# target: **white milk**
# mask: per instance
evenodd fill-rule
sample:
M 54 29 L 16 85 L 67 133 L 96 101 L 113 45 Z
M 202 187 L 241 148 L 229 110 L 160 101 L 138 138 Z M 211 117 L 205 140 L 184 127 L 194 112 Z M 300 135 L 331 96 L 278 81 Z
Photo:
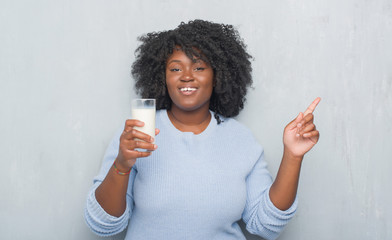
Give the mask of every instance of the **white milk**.
M 155 138 L 155 117 L 156 113 L 155 108 L 134 108 L 132 109 L 131 110 L 132 118 L 144 122 L 144 126 L 142 127 L 134 127 L 134 129 L 141 131 Z

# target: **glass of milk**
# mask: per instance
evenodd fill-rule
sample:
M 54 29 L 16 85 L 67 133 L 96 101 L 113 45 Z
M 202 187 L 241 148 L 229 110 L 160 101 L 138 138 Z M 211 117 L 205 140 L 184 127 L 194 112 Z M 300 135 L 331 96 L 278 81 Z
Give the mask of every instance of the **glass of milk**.
M 155 99 L 133 99 L 131 105 L 131 111 L 132 119 L 136 119 L 141 121 L 145 123 L 143 127 L 134 127 L 134 129 L 138 130 L 147 134 L 155 138 L 155 124 L 156 106 Z

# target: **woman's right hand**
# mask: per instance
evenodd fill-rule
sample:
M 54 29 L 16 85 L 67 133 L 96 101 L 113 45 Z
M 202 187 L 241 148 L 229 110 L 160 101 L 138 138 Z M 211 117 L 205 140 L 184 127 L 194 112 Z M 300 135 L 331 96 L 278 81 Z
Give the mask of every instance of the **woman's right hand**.
M 147 157 L 151 155 L 151 151 L 157 150 L 157 145 L 153 144 L 154 140 L 151 136 L 133 128 L 136 127 L 143 127 L 144 123 L 141 121 L 133 119 L 128 119 L 125 124 L 124 130 L 120 138 L 119 151 L 116 161 L 116 167 L 122 172 L 128 172 L 132 168 L 135 163 L 137 158 Z M 136 148 L 141 149 L 150 150 L 148 151 L 139 151 L 135 150 Z M 155 134 L 157 135 L 160 131 L 156 128 Z

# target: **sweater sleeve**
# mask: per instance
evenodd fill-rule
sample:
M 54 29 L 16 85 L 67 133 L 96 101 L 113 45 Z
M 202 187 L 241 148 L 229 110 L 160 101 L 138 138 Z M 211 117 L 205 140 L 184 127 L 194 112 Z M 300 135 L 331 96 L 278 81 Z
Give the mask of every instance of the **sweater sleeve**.
M 294 203 L 289 209 L 282 211 L 274 206 L 269 197 L 269 191 L 272 184 L 272 178 L 267 169 L 267 164 L 264 160 L 263 150 L 261 148 L 259 158 L 246 180 L 247 188 L 247 199 L 245 208 L 243 214 L 243 219 L 246 225 L 246 229 L 252 234 L 256 234 L 268 240 L 277 238 L 290 219 L 294 216 L 297 206 L 297 199 L 295 199 Z
M 129 181 L 126 200 L 126 209 L 122 216 L 118 217 L 113 216 L 107 213 L 100 205 L 97 201 L 95 196 L 95 192 L 98 187 L 102 182 L 106 176 L 114 161 L 118 153 L 119 141 L 120 133 L 115 136 L 108 147 L 105 154 L 99 175 L 94 178 L 94 183 L 87 196 L 87 200 L 85 210 L 84 212 L 85 220 L 87 224 L 93 232 L 100 236 L 109 236 L 117 234 L 123 231 L 127 227 L 133 208 L 133 199 L 132 192 L 133 184 L 132 184 L 137 172 L 136 169 L 132 169 L 130 176 Z

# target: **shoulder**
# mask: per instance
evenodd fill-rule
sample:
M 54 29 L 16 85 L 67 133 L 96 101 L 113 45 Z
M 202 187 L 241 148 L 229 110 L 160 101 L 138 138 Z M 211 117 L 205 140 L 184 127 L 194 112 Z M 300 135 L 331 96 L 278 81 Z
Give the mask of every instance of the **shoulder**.
M 161 110 L 156 110 L 156 115 L 159 116 L 163 114 L 166 114 L 167 110 L 165 109 L 159 109 Z
M 168 128 L 168 123 L 169 125 L 167 113 L 166 109 L 161 109 L 156 111 L 156 127 L 162 130 L 162 128 Z
M 224 136 L 226 138 L 231 139 L 235 142 L 254 149 L 262 149 L 261 145 L 258 142 L 253 134 L 250 129 L 240 122 L 233 118 L 225 118 L 221 117 L 222 121 L 218 126 L 217 128 L 219 132 L 219 134 Z
M 225 118 L 221 117 L 222 122 L 219 125 L 218 123 L 218 128 L 225 131 L 229 131 L 233 134 L 244 137 L 252 137 L 253 139 L 253 135 L 249 128 L 235 119 L 233 118 Z
M 242 159 L 241 163 L 247 162 L 251 165 L 248 166 L 253 166 L 256 162 L 263 154 L 264 150 L 255 137 L 249 128 L 235 119 L 231 118 L 221 118 L 222 122 L 217 125 L 217 140 L 222 143 L 225 147 L 225 151 L 229 151 L 232 156 L 238 159 Z

